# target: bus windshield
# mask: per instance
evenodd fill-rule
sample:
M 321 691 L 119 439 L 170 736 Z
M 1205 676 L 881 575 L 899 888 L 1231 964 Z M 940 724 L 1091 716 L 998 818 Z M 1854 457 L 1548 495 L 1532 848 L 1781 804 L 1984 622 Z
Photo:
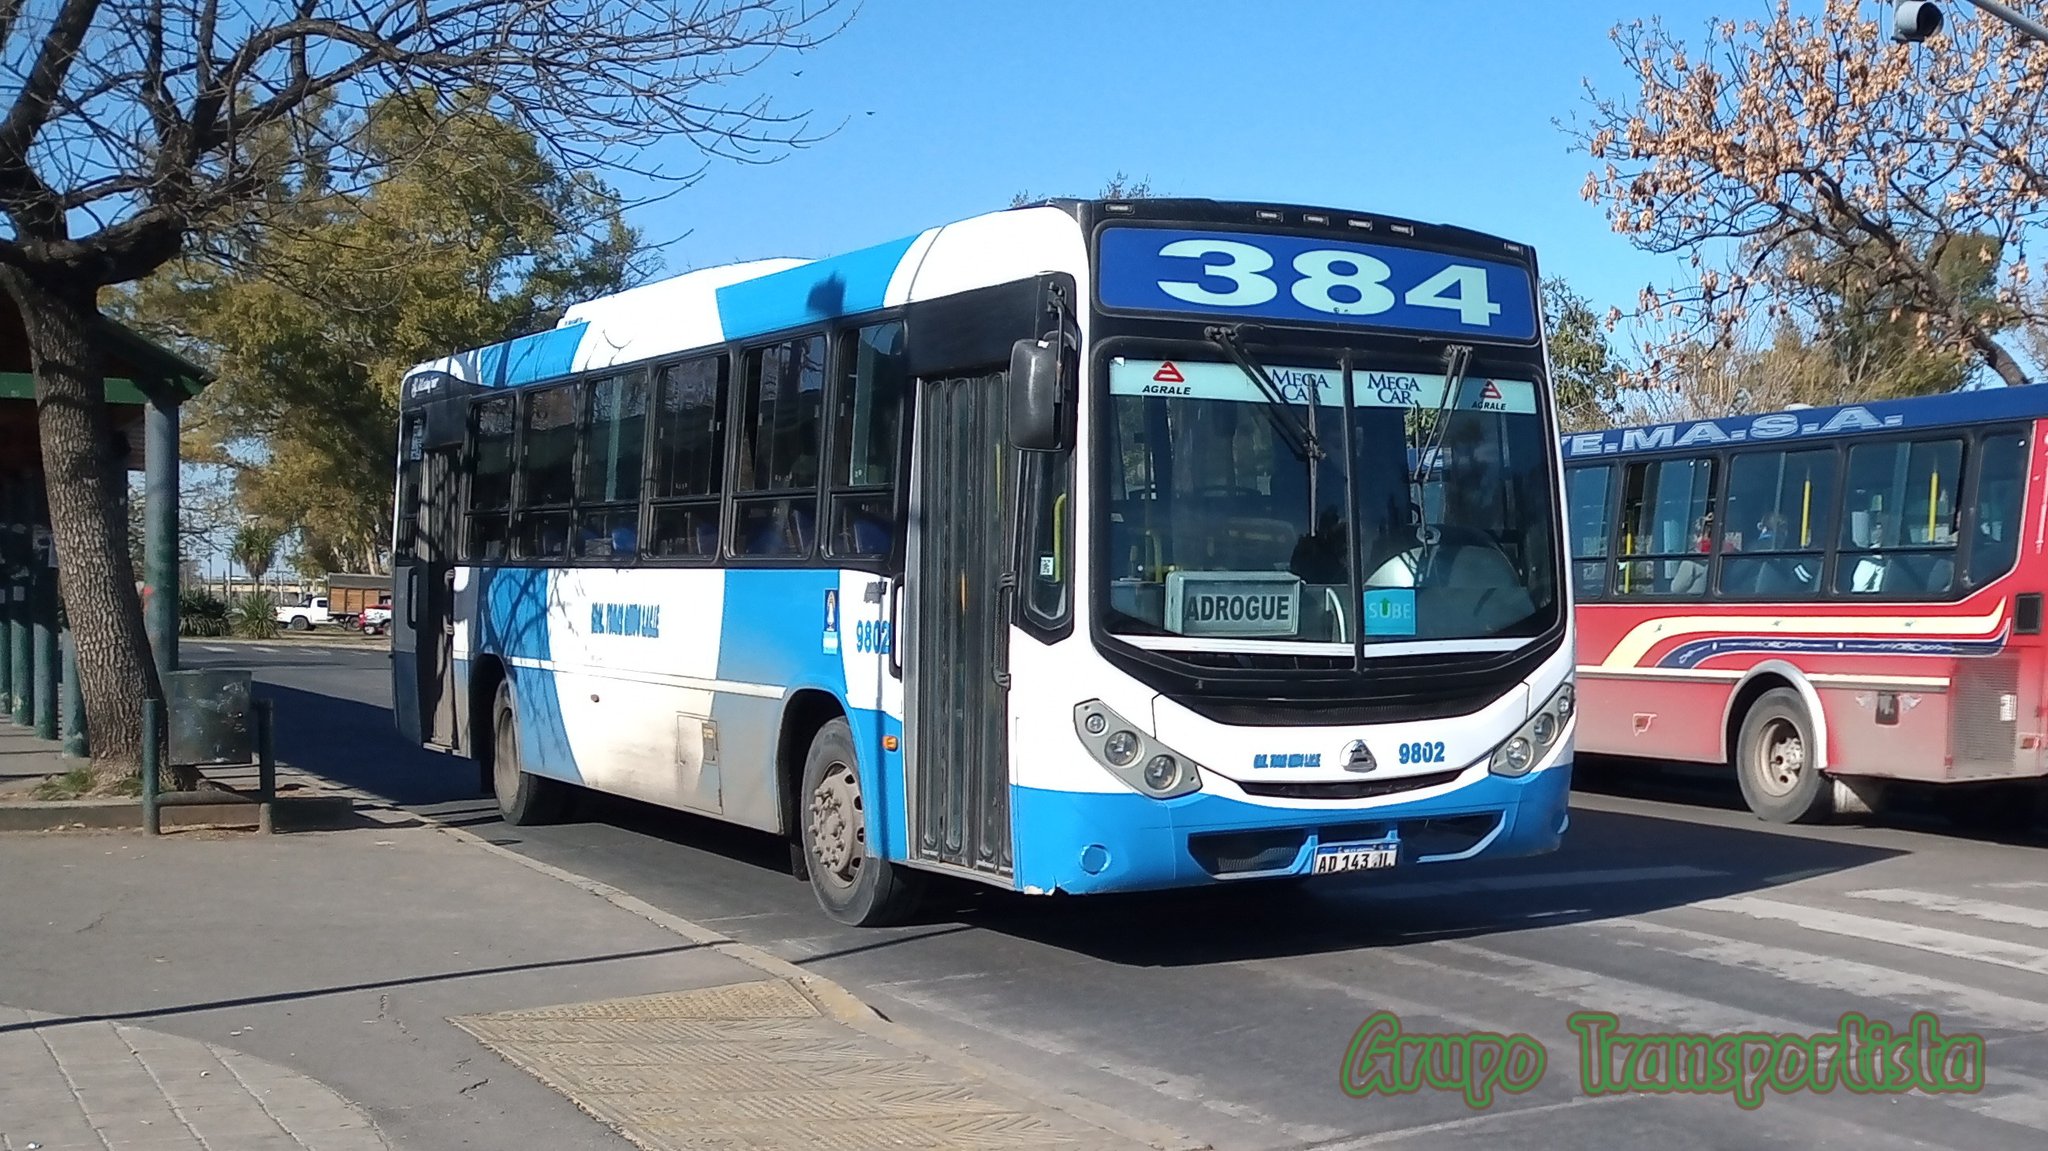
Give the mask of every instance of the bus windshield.
M 1375 368 L 1370 359 L 1354 360 L 1349 403 L 1342 366 L 1294 355 L 1264 365 L 1286 403 L 1278 404 L 1238 365 L 1219 361 L 1111 359 L 1102 441 L 1107 489 L 1096 507 L 1105 518 L 1107 629 L 1143 647 L 1163 637 L 1174 647 L 1305 652 L 1319 647 L 1407 640 L 1507 640 L 1536 635 L 1555 620 L 1558 607 L 1548 440 L 1536 380 L 1453 374 L 1453 402 L 1445 403 L 1447 377 Z M 1316 450 L 1305 452 L 1299 430 L 1313 419 Z

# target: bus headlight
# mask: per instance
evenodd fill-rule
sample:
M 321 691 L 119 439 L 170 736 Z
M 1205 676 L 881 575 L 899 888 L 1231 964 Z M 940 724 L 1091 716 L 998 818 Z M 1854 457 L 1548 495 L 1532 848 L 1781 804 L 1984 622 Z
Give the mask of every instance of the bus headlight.
M 1491 759 L 1490 770 L 1495 774 L 1510 777 L 1519 777 L 1530 771 L 1541 755 L 1548 752 L 1560 738 L 1572 714 L 1574 703 L 1573 684 L 1567 680 L 1516 733 L 1497 747 Z
M 1134 732 L 1128 729 L 1120 729 L 1112 733 L 1102 744 L 1102 755 L 1110 765 L 1119 768 L 1128 767 L 1137 760 L 1140 750 L 1140 739 Z
M 1075 707 L 1075 732 L 1097 762 L 1132 788 L 1155 798 L 1172 798 L 1200 790 L 1201 781 L 1198 767 L 1192 760 L 1143 734 L 1140 730 L 1098 700 L 1091 700 Z

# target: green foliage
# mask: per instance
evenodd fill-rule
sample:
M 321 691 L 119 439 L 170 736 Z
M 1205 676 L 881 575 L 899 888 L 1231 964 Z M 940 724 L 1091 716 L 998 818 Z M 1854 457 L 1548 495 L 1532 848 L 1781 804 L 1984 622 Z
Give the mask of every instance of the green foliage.
M 264 639 L 276 637 L 278 630 L 275 615 L 278 604 L 276 597 L 271 592 L 250 592 L 238 598 L 231 611 L 231 622 L 233 633 L 244 638 Z
M 1541 303 L 1546 329 L 1547 346 L 1560 419 L 1566 432 L 1611 426 L 1619 413 L 1623 367 L 1613 351 L 1604 323 L 1586 298 L 1575 293 L 1562 278 L 1548 278 L 1541 284 Z
M 1148 176 L 1134 179 L 1120 170 L 1109 179 L 1096 195 L 1096 199 L 1111 200 L 1134 200 L 1156 198 L 1159 194 L 1153 187 Z M 1019 207 L 1052 197 L 1025 190 L 1013 195 L 1010 206 Z
M 1934 394 L 1956 390 L 1967 383 L 1978 361 L 1967 349 L 1930 342 L 1924 305 L 1901 287 L 1896 277 L 1874 272 L 1881 260 L 1861 249 L 1876 247 L 1878 240 L 1864 240 L 1853 246 L 1824 247 L 1811 242 L 1788 245 L 1787 279 L 1810 292 L 1809 312 L 1814 318 L 1805 341 L 1838 369 L 1837 374 L 1855 389 L 1852 395 L 1821 394 L 1808 401 L 1816 403 Z M 1975 330 L 1997 334 L 2017 324 L 2020 318 L 1997 297 L 2005 247 L 1994 236 L 1938 234 L 1907 241 L 1915 264 L 1931 269 L 1941 295 Z
M 404 371 L 422 360 L 550 327 L 569 303 L 626 287 L 640 277 L 644 260 L 639 234 L 625 225 L 618 195 L 595 178 L 551 165 L 529 132 L 494 115 L 480 96 L 461 94 L 431 102 L 395 95 L 374 106 L 358 139 L 368 165 L 383 176 L 361 193 L 332 190 L 320 151 L 267 140 L 252 163 L 273 174 L 271 190 L 246 238 L 189 256 L 143 284 L 130 311 L 146 329 L 176 337 L 217 367 L 218 381 L 188 408 L 197 458 L 234 466 L 241 509 L 255 523 L 300 534 L 303 552 L 322 570 L 380 570 L 389 535 L 396 442 L 398 385 Z
M 63 801 L 81 798 L 91 793 L 96 782 L 93 774 L 89 769 L 79 768 L 62 774 L 48 777 L 37 784 L 30 794 L 39 801 Z
M 274 563 L 281 533 L 273 524 L 252 520 L 241 525 L 235 532 L 230 547 L 231 556 L 253 582 L 260 582 Z
M 206 591 L 185 591 L 179 598 L 180 635 L 196 637 L 218 637 L 230 634 L 230 606 L 225 600 Z

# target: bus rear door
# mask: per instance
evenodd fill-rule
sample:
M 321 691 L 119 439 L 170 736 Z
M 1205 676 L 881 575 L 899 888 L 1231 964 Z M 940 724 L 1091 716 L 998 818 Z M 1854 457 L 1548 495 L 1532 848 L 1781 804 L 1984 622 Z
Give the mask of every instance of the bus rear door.
M 393 707 L 400 734 L 415 742 L 450 750 L 460 750 L 459 694 L 454 665 L 454 580 L 461 521 L 459 471 L 461 443 L 437 444 L 429 439 L 427 414 L 408 413 L 404 430 L 398 514 L 407 518 L 398 535 L 411 546 L 395 548 L 393 576 Z

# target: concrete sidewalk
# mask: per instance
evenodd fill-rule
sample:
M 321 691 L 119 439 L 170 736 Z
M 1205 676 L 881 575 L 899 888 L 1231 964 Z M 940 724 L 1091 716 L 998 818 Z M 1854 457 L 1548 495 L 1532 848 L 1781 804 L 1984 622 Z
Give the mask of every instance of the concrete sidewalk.
M 0 834 L 0 1004 L 0 1147 L 355 1150 L 382 1148 L 767 1148 L 1140 1148 L 1127 1127 L 875 1023 L 839 992 L 693 926 L 534 868 L 458 833 L 421 826 L 276 836 L 185 831 L 152 841 L 134 833 Z

